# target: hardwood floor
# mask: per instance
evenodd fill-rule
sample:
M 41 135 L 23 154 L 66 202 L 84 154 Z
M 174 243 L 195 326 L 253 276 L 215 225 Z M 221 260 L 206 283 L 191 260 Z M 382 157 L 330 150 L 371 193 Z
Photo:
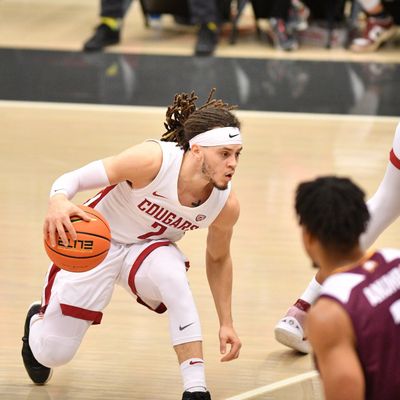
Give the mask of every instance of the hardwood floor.
M 75 359 L 66 366 L 57 368 L 49 384 L 41 387 L 33 385 L 25 372 L 20 355 L 21 339 L 26 311 L 30 303 L 39 298 L 48 260 L 43 248 L 41 230 L 51 183 L 60 174 L 94 160 L 108 156 L 147 138 L 160 136 L 165 108 L 159 108 L 77 105 L 0 101 L 1 147 L 0 170 L 0 215 L 3 229 L 1 233 L 0 326 L 2 342 L 0 354 L 0 398 L 7 400 L 110 400 L 147 399 L 170 400 L 180 398 L 182 392 L 178 365 L 168 337 L 167 317 L 151 313 L 118 288 L 101 324 L 90 329 Z M 218 322 L 206 280 L 204 264 L 205 231 L 192 232 L 179 245 L 189 257 L 192 265 L 189 276 L 203 324 L 207 382 L 215 400 L 234 399 L 318 400 L 323 398 L 311 357 L 298 355 L 274 341 L 273 326 L 302 292 L 314 273 L 302 249 L 299 232 L 292 208 L 295 187 L 301 181 L 323 174 L 349 175 L 366 190 L 368 196 L 373 194 L 384 173 L 398 117 L 361 117 L 237 111 L 243 125 L 244 151 L 234 181 L 234 187 L 241 203 L 241 216 L 235 230 L 232 246 L 235 273 L 233 303 L 234 321 L 244 345 L 240 358 L 230 363 L 219 362 Z M 0 5 L 0 47 L 56 49 L 79 51 L 97 22 L 98 0 L 64 0 L 57 2 L 46 0 L 1 0 Z M 145 30 L 137 1 L 126 18 L 122 43 L 108 51 L 192 55 L 195 38 L 192 28 L 176 28 L 167 17 L 165 30 Z M 217 49 L 217 56 L 303 59 L 308 60 L 335 59 L 386 62 L 400 62 L 400 53 L 390 48 L 365 56 L 357 56 L 340 49 L 303 48 L 293 53 L 278 52 L 257 40 L 253 32 L 242 34 L 236 46 L 230 46 L 225 36 Z M 393 224 L 378 240 L 376 246 L 397 247 L 400 225 Z M 252 23 L 248 11 L 242 21 L 243 33 Z M 92 193 L 83 193 L 74 198 L 77 203 L 85 199 Z

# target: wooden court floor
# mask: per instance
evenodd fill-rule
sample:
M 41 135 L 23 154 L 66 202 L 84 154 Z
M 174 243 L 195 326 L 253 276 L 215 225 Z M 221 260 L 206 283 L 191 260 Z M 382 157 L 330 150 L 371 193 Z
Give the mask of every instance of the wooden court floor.
M 0 295 L 0 398 L 7 400 L 148 400 L 178 400 L 182 392 L 178 365 L 168 337 L 167 318 L 150 312 L 117 287 L 101 325 L 90 329 L 75 359 L 67 365 L 56 369 L 50 384 L 42 387 L 34 386 L 25 372 L 20 355 L 22 333 L 26 310 L 31 302 L 39 298 L 48 260 L 43 248 L 41 230 L 51 183 L 61 173 L 117 152 L 149 137 L 158 138 L 162 132 L 164 109 L 154 108 L 14 103 L 0 101 L 0 179 L 1 256 Z M 233 311 L 236 328 L 243 342 L 240 359 L 227 364 L 219 362 L 218 323 L 205 276 L 204 257 L 206 231 L 192 232 L 179 243 L 191 261 L 190 280 L 202 321 L 207 379 L 214 400 L 230 399 L 323 400 L 320 383 L 315 374 L 311 357 L 297 354 L 280 345 L 273 339 L 273 327 L 289 306 L 301 293 L 314 273 L 301 247 L 299 232 L 293 212 L 293 193 L 298 182 L 323 174 L 338 174 L 352 177 L 371 196 L 382 178 L 398 118 L 359 117 L 239 112 L 245 143 L 242 157 L 233 184 L 241 204 L 241 215 L 235 230 L 232 246 L 234 269 Z M 79 50 L 97 22 L 98 0 L 60 0 L 37 0 L 34 6 L 27 0 L 1 0 L 0 5 L 0 47 Z M 136 1 L 126 20 L 122 43 L 109 51 L 191 55 L 195 37 L 190 30 L 180 31 L 165 29 L 159 32 L 145 30 Z M 232 47 L 223 39 L 217 51 L 217 56 L 368 60 L 383 62 L 400 62 L 400 52 L 388 49 L 366 56 L 355 56 L 343 50 L 302 49 L 298 52 L 289 54 L 278 52 L 256 41 L 251 34 L 240 38 L 238 44 Z M 377 241 L 376 246 L 398 246 L 400 224 L 393 224 Z M 77 203 L 85 199 L 92 193 L 82 193 L 75 198 Z
M 1 102 L 0 109 L 2 123 L 0 171 L 2 186 L 0 193 L 2 228 L 0 298 L 2 344 L 0 354 L 0 397 L 6 399 L 55 400 L 124 399 L 179 399 L 181 394 L 179 370 L 169 341 L 166 316 L 159 316 L 138 305 L 124 292 L 117 289 L 110 306 L 106 309 L 102 325 L 91 328 L 76 357 L 70 364 L 56 369 L 52 380 L 44 387 L 35 387 L 26 376 L 20 355 L 22 330 L 27 306 L 39 296 L 48 261 L 42 245 L 41 229 L 50 185 L 59 174 L 88 162 L 117 152 L 148 137 L 159 138 L 165 109 L 17 103 Z M 314 377 L 311 357 L 298 355 L 275 342 L 272 327 L 314 274 L 302 250 L 299 233 L 292 209 L 294 189 L 298 182 L 323 174 L 337 174 L 351 176 L 370 194 L 374 192 L 384 172 L 397 119 L 391 118 L 373 118 L 237 112 L 243 124 L 244 150 L 234 181 L 234 186 L 241 203 L 241 216 L 235 230 L 232 246 L 235 273 L 233 304 L 235 324 L 243 342 L 241 358 L 228 364 L 219 363 L 216 315 L 205 277 L 204 258 L 205 231 L 194 232 L 183 239 L 180 245 L 191 260 L 190 280 L 202 320 L 208 384 L 214 399 L 322 399 L 319 381 Z M 400 226 L 396 223 L 382 235 L 377 244 L 396 247 Z M 262 387 L 253 397 L 241 394 Z M 78 203 L 91 193 L 85 193 L 75 197 Z

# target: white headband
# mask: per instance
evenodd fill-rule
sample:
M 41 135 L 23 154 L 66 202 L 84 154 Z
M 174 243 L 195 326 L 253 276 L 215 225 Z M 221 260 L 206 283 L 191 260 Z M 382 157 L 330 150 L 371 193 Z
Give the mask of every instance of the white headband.
M 242 140 L 240 130 L 235 127 L 223 127 L 217 128 L 199 134 L 192 138 L 189 142 L 190 148 L 195 144 L 206 147 L 227 145 L 242 144 Z

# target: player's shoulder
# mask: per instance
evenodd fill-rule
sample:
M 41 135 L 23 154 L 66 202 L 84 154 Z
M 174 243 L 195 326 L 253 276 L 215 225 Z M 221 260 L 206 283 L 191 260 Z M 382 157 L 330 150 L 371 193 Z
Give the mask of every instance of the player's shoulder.
M 162 151 L 157 142 L 145 141 L 132 146 L 124 151 L 114 158 L 113 166 L 114 164 L 116 170 L 120 169 L 119 177 L 120 177 L 119 181 L 123 180 L 127 180 L 135 183 L 135 187 L 141 187 L 145 186 L 154 179 L 161 167 L 163 158 Z
M 328 277 L 323 284 L 321 290 L 320 295 L 325 296 L 332 297 L 337 299 L 343 303 L 347 303 L 354 288 L 366 279 L 365 275 L 359 273 L 347 272 L 338 272 Z
M 349 317 L 343 307 L 338 303 L 332 299 L 323 297 L 318 299 L 314 306 L 312 306 L 307 315 L 306 329 L 306 333 L 313 345 L 317 341 L 322 347 L 333 345 L 338 340 L 342 333 L 348 330 L 349 324 L 351 325 Z

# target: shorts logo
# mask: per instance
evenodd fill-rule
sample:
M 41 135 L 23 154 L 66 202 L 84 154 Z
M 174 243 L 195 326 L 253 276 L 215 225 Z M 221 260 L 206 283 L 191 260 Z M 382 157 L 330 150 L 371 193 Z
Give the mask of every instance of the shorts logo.
M 196 216 L 196 219 L 195 217 L 196 222 L 202 221 L 207 218 L 205 217 L 207 216 L 200 214 Z

